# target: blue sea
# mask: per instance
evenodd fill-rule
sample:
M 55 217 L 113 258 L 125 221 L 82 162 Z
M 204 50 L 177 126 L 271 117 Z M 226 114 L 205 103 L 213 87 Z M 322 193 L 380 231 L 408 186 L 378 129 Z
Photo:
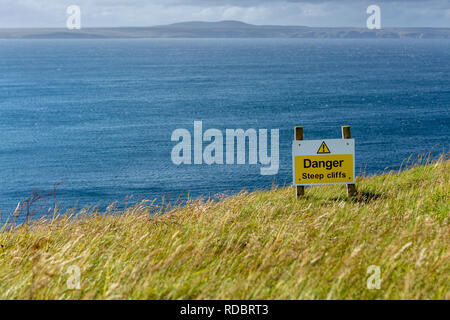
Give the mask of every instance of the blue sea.
M 203 39 L 137 39 L 133 40 L 0 40 L 0 206 L 3 222 L 20 201 L 25 200 L 33 190 L 49 192 L 58 181 L 57 198 L 61 208 L 92 206 L 102 208 L 117 200 L 120 206 L 139 198 L 175 201 L 180 198 L 232 194 L 242 190 L 266 189 L 291 184 L 291 144 L 294 126 L 304 126 L 304 139 L 340 138 L 340 125 L 351 125 L 352 135 L 356 141 L 357 173 L 374 174 L 390 169 L 397 169 L 410 154 L 448 152 L 450 131 L 450 40 L 405 40 Z M 261 176 L 259 165 L 174 165 L 171 160 L 171 151 L 176 143 L 170 140 L 174 129 L 185 128 L 192 133 L 195 120 L 203 120 L 203 129 L 280 129 L 280 169 L 276 176 Z M 41 203 L 43 212 L 53 205 L 53 199 Z

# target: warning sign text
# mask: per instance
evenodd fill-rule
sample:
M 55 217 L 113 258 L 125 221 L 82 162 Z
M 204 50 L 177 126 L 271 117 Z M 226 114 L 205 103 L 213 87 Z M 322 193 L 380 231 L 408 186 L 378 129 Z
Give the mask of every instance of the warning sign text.
M 328 183 L 349 183 L 353 181 L 353 154 L 340 154 L 338 155 L 320 155 L 298 156 L 294 156 L 295 166 L 295 184 L 305 184 Z

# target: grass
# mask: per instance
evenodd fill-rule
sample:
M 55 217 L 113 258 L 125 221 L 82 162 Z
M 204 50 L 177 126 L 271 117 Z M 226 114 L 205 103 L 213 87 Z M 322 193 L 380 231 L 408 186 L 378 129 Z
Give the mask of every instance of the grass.
M 357 181 L 358 197 L 351 199 L 346 196 L 344 186 L 328 186 L 306 189 L 306 198 L 296 201 L 292 187 L 236 195 L 218 202 L 191 201 L 181 208 L 163 209 L 146 200 L 121 212 L 111 207 L 108 214 L 98 213 L 59 216 L 47 221 L 39 220 L 0 233 L 0 299 L 450 299 L 449 214 L 449 161 L 443 157 L 437 162 L 396 173 L 392 172 L 370 177 L 359 177 Z M 372 265 L 379 266 L 381 278 L 380 289 L 368 289 L 366 283 L 371 275 L 367 268 Z M 74 275 L 72 265 L 80 269 L 80 290 L 69 289 L 67 283 Z

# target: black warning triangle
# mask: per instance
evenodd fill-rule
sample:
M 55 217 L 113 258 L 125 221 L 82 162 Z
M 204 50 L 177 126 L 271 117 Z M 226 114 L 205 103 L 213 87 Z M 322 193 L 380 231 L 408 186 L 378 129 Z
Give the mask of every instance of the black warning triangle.
M 326 141 L 323 141 L 319 148 L 317 152 L 317 154 L 324 154 L 329 153 L 331 152 L 325 142 Z

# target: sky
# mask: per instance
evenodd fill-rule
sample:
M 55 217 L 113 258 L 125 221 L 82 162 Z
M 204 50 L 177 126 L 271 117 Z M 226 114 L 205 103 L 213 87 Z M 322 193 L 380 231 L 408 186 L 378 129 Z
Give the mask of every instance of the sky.
M 67 7 L 71 5 L 78 5 L 81 10 L 81 27 L 101 27 L 146 26 L 160 25 L 186 21 L 206 21 L 237 20 L 253 24 L 264 25 L 299 25 L 315 27 L 365 27 L 368 16 L 366 10 L 369 5 L 378 5 L 381 10 L 381 27 L 450 27 L 450 0 L 265 0 L 0 0 L 0 28 L 43 27 L 65 27 L 68 16 L 66 12 Z

